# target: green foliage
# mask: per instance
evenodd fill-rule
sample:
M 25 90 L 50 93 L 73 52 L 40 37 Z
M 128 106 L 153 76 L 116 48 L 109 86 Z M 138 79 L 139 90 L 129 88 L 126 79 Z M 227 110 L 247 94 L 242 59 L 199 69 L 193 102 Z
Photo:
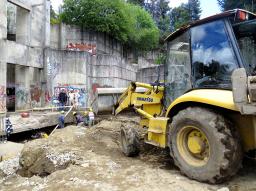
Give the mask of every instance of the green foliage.
M 256 10 L 256 2 L 255 4 L 254 0 L 242 0 L 244 1 L 236 0 L 217 0 L 219 5 L 223 11 L 239 8 L 241 9 L 245 9 L 253 12 Z
M 128 3 L 131 3 L 136 5 L 143 6 L 144 4 L 144 0 L 127 0 Z
M 190 22 L 200 19 L 201 11 L 202 13 L 200 6 L 200 1 L 198 0 L 189 0 L 188 3 L 184 3 L 180 5 L 180 6 L 173 9 L 171 13 L 171 17 L 172 29 L 173 31 Z
M 171 9 L 170 9 L 168 0 L 150 0 L 152 1 L 147 1 L 147 3 L 144 3 L 144 8 L 150 13 L 158 27 L 160 31 L 160 35 L 163 40 L 166 36 L 166 35 L 170 33 L 170 17 L 169 13 Z
M 50 9 L 50 23 L 53 24 L 59 24 L 60 23 L 60 19 L 58 14 L 56 14 L 56 13 L 53 9 L 51 4 Z
M 159 31 L 149 13 L 142 9 L 138 6 L 135 6 L 131 4 L 126 5 L 128 9 L 127 13 L 129 13 L 131 18 L 132 24 L 131 28 L 134 29 L 130 32 L 129 39 L 131 40 L 131 44 L 129 45 L 135 44 L 138 49 L 152 49 L 156 47 L 157 47 L 159 39 Z
M 62 12 L 61 17 L 62 21 L 68 24 L 78 25 L 82 27 L 87 29 L 106 33 L 114 37 L 124 43 L 132 44 L 141 49 L 149 49 L 157 46 L 158 42 L 159 34 L 158 30 L 149 14 L 143 9 L 136 5 L 127 3 L 122 0 L 68 0 L 64 0 L 64 4 L 62 8 Z
M 200 1 L 198 0 L 189 0 L 188 3 L 189 14 L 190 16 L 191 21 L 195 21 L 200 19 L 200 16 L 202 11 L 200 7 Z
M 167 54 L 165 53 L 159 53 L 155 61 L 155 64 L 160 65 L 164 64 L 166 62 L 167 58 Z
M 190 22 L 190 18 L 189 11 L 185 8 L 185 4 L 182 4 L 182 5 L 173 9 L 171 15 L 172 13 L 172 24 L 173 30 L 175 30 L 181 27 L 181 26 Z

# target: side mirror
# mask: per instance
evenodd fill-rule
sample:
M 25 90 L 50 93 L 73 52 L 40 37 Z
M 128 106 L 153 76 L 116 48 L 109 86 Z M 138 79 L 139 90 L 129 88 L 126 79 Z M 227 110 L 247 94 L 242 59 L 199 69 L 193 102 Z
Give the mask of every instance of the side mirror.
M 246 70 L 243 68 L 239 68 L 234 70 L 231 77 L 232 83 L 232 87 L 234 103 L 239 107 L 239 105 L 242 105 L 248 103 L 248 92 L 247 77 Z

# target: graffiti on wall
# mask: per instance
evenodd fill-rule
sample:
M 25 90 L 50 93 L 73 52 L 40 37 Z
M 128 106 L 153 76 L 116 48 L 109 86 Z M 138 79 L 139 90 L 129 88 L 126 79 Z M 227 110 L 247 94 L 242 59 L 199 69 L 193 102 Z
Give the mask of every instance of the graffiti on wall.
M 6 100 L 5 102 L 6 98 L 6 87 L 4 86 L 0 86 L 0 112 L 2 112 L 6 111 Z
M 52 77 L 53 80 L 55 78 L 59 72 L 60 68 L 60 62 L 59 64 L 56 60 L 50 61 L 50 59 L 48 56 L 47 61 L 47 75 Z
M 30 92 L 31 94 L 31 100 L 36 102 L 40 102 L 41 93 L 41 89 L 39 87 L 35 86 L 31 86 Z
M 112 88 L 112 86 L 104 85 L 103 86 L 97 83 L 93 83 L 92 86 L 92 90 L 93 94 L 95 94 L 98 87 L 99 88 Z
M 76 51 L 83 51 L 91 53 L 92 55 L 96 55 L 96 44 L 90 44 L 82 43 L 78 43 L 72 44 L 74 43 L 69 43 L 66 47 L 67 50 Z
M 16 93 L 17 106 L 20 108 L 21 108 L 30 103 L 29 90 L 25 89 L 27 88 L 22 87 L 18 87 Z
M 52 101 L 55 106 L 58 102 L 58 100 L 57 102 L 59 94 L 61 91 L 65 91 L 68 97 L 68 104 L 71 105 L 72 99 L 75 99 L 75 101 L 79 107 L 86 107 L 87 100 L 88 96 L 85 88 L 84 87 L 70 86 L 59 86 L 54 88 L 54 95 Z
M 47 104 L 51 102 L 51 96 L 48 90 L 45 92 L 45 94 L 44 99 L 45 97 L 45 103 Z
M 32 85 L 30 88 L 31 101 L 31 105 L 32 107 L 39 106 L 40 106 L 40 100 L 42 92 L 42 91 L 38 86 Z

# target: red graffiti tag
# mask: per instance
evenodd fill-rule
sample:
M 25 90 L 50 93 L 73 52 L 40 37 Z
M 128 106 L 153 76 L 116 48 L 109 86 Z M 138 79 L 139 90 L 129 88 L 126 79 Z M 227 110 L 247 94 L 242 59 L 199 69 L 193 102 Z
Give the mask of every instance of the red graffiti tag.
M 78 51 L 83 51 L 88 52 L 94 55 L 96 55 L 96 46 L 95 44 L 91 44 L 81 43 L 82 44 L 77 43 L 73 44 L 74 43 L 69 43 L 66 47 L 67 50 Z

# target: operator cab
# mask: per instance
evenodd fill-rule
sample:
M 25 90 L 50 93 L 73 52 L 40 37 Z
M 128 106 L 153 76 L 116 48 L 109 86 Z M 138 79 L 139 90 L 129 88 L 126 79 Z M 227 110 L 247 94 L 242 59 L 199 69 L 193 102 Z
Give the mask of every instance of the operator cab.
M 252 75 L 256 74 L 256 15 L 247 11 L 239 9 L 229 11 L 203 19 L 182 27 L 167 37 L 166 42 L 167 42 L 168 52 L 167 61 L 165 65 L 165 83 L 165 91 L 166 97 L 165 104 L 167 106 L 179 96 L 192 89 L 200 89 L 204 88 L 211 89 L 232 89 L 231 76 L 233 71 L 238 68 L 245 68 L 248 74 Z

